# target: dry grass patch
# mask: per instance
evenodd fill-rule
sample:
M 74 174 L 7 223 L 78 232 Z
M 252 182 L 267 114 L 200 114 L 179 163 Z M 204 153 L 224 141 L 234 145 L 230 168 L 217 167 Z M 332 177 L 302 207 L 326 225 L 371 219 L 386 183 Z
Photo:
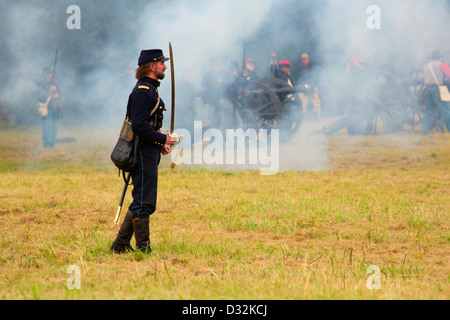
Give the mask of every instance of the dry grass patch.
M 9 299 L 448 299 L 450 193 L 450 135 L 366 137 L 328 137 L 330 170 L 319 172 L 285 171 L 272 176 L 262 176 L 257 172 L 234 172 L 179 166 L 171 172 L 169 159 L 164 159 L 160 170 L 158 208 L 151 220 L 152 255 L 146 256 L 138 252 L 121 255 L 112 255 L 108 249 L 118 230 L 113 221 L 123 183 L 109 161 L 109 151 L 116 138 L 91 132 L 92 140 L 74 130 L 68 134 L 77 134 L 77 143 L 60 145 L 54 150 L 42 150 L 37 145 L 39 139 L 37 130 L 24 131 L 16 138 L 17 130 L 11 129 L 0 133 L 0 151 L 7 156 L 0 161 L 0 298 Z M 67 289 L 68 269 L 72 264 L 81 268 L 81 290 Z M 366 286 L 370 264 L 381 269 L 381 290 L 369 290 Z M 132 199 L 127 194 L 125 208 Z

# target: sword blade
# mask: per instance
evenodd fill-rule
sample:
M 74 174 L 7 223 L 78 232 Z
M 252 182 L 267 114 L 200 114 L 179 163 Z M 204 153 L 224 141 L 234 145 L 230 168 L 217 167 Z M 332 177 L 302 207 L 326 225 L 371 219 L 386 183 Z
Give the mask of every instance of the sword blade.
M 170 63 L 171 71 L 171 100 L 172 98 L 171 105 L 171 118 L 170 133 L 173 133 L 174 129 L 175 108 L 175 86 L 174 67 L 173 52 L 171 43 L 169 42 Z

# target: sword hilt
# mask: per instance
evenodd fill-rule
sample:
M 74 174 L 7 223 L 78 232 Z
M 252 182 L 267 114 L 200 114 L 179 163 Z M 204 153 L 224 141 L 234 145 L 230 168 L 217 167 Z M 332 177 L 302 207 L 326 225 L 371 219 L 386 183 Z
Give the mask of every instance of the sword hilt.
M 173 132 L 172 133 L 168 132 L 167 133 L 172 139 L 176 140 L 175 144 L 170 145 L 171 149 L 172 149 L 177 145 L 181 143 L 183 139 L 183 136 Z
M 176 143 L 172 145 L 171 144 L 171 149 L 173 149 L 179 145 L 183 140 L 183 136 L 172 132 L 167 134 L 172 138 L 176 140 Z M 178 159 L 178 154 L 179 150 L 177 147 L 176 153 L 175 160 L 176 158 L 175 162 L 172 162 L 171 167 L 171 169 L 174 169 L 176 160 Z

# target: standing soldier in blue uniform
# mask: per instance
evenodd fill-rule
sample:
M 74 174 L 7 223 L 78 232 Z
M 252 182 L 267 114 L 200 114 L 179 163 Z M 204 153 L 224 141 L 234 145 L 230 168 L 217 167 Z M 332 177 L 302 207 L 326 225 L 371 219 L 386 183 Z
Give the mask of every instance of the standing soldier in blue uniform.
M 37 87 L 38 91 L 38 98 L 39 102 L 48 102 L 47 107 L 48 114 L 44 115 L 41 115 L 43 120 L 42 136 L 43 144 L 44 148 L 52 148 L 55 146 L 57 135 L 57 123 L 59 115 L 59 107 L 60 95 L 57 87 L 54 81 L 54 72 L 48 67 L 44 69 L 44 79 L 38 83 Z
M 175 144 L 176 140 L 167 135 L 160 132 L 163 120 L 163 111 L 165 111 L 165 104 L 160 98 L 158 90 L 160 83 L 164 78 L 167 67 L 164 63 L 170 59 L 165 57 L 161 49 L 141 50 L 136 71 L 137 82 L 129 97 L 127 108 L 127 117 L 131 120 L 133 132 L 139 138 L 140 144 L 139 162 L 136 168 L 131 174 L 133 186 L 132 196 L 133 200 L 125 217 L 117 236 L 110 249 L 113 253 L 121 253 L 129 250 L 133 251 L 130 242 L 134 232 L 136 243 L 136 247 L 143 252 L 151 253 L 149 217 L 156 211 L 158 170 L 161 154 L 165 155 L 171 152 L 171 145 Z

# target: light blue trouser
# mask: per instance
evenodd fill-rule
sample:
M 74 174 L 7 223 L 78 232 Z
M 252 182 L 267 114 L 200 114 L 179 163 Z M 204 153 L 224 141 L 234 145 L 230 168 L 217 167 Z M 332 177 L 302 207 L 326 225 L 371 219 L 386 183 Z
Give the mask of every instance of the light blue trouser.
M 450 102 L 445 102 L 441 101 L 439 89 L 436 85 L 427 90 L 425 94 L 425 106 L 424 117 L 422 123 L 421 134 L 427 134 L 432 128 L 433 123 L 435 114 L 438 114 L 442 118 L 441 122 L 447 125 L 447 130 L 450 132 Z
M 56 142 L 57 133 L 57 129 L 58 111 L 55 109 L 49 108 L 48 111 L 48 115 L 44 118 L 43 119 L 43 125 L 42 132 L 43 144 L 45 148 L 53 148 Z

